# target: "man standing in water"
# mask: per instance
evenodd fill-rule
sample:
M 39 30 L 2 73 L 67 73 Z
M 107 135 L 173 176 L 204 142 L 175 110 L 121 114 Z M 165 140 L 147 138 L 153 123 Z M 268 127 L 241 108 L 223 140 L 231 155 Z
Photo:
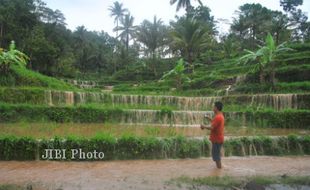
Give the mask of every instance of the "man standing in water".
M 217 168 L 222 168 L 221 159 L 221 149 L 224 142 L 224 116 L 222 112 L 223 106 L 224 105 L 220 102 L 215 102 L 213 110 L 215 115 L 213 119 L 212 119 L 209 117 L 207 117 L 211 123 L 211 124 L 206 126 L 206 125 L 201 124 L 201 129 L 207 129 L 211 131 L 210 136 L 210 138 L 209 138 L 212 143 L 212 157 L 214 162 L 215 160 Z

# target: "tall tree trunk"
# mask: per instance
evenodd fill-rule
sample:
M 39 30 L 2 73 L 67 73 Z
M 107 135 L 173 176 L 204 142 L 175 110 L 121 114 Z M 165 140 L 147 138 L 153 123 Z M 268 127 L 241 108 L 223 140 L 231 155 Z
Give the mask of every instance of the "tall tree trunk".
M 275 83 L 276 85 L 275 76 L 275 62 L 273 62 L 275 61 L 271 62 L 271 70 L 270 79 L 272 84 L 272 88 L 275 89 Z
M 116 25 L 117 23 L 116 32 L 116 39 L 118 39 L 118 18 L 116 21 L 117 22 Z
M 194 73 L 195 70 L 193 62 L 193 52 L 191 51 L 189 51 L 188 58 L 189 66 L 192 68 L 190 68 L 192 73 Z
M 275 34 L 276 38 L 276 43 L 278 46 L 279 42 L 279 38 L 280 32 L 276 32 L 276 36 Z
M 182 88 L 182 77 L 178 76 L 176 78 L 176 88 L 179 90 L 183 89 Z
M 127 31 L 126 40 L 126 48 L 127 54 L 128 56 L 129 43 L 129 33 Z
M 157 76 L 156 63 L 156 55 L 154 50 L 152 53 L 152 57 L 153 61 L 152 59 L 153 64 L 152 62 L 153 67 L 153 71 L 156 78 Z
M 0 47 L 2 47 L 3 35 L 3 23 L 1 23 L 0 28 Z
M 112 56 L 113 66 L 114 73 L 112 74 L 116 73 L 116 64 L 114 52 L 112 52 Z
M 255 35 L 256 33 L 254 27 L 252 29 L 252 45 L 251 43 L 252 49 L 255 49 Z

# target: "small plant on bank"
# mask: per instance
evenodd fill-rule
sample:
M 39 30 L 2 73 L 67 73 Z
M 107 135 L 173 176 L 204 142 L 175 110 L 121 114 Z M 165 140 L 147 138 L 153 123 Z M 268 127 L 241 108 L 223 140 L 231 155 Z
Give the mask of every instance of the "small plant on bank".
M 184 60 L 182 59 L 180 59 L 175 67 L 175 68 L 163 75 L 162 80 L 165 80 L 172 79 L 174 82 L 175 87 L 179 90 L 181 89 L 184 82 L 189 82 L 190 80 L 184 73 L 185 69 Z

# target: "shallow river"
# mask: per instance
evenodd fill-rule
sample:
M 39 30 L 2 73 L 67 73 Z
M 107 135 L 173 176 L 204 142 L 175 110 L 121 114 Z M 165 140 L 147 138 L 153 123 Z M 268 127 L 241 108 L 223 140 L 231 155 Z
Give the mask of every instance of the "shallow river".
M 63 162 L 41 161 L 19 162 L 14 161 L 4 162 L 0 162 L 0 184 L 18 184 L 23 185 L 28 184 L 32 184 L 35 189 L 45 190 L 50 189 L 62 189 L 66 190 L 87 189 L 95 190 L 104 189 L 136 189 L 140 190 L 169 189 L 181 189 L 183 188 L 170 186 L 166 182 L 173 178 L 184 176 L 190 177 L 223 176 L 278 176 L 282 175 L 295 176 L 310 176 L 310 156 L 299 156 L 297 157 L 229 157 L 223 159 L 223 170 L 216 169 L 214 164 L 210 158 L 171 160 L 139 160 L 123 161 L 91 162 Z

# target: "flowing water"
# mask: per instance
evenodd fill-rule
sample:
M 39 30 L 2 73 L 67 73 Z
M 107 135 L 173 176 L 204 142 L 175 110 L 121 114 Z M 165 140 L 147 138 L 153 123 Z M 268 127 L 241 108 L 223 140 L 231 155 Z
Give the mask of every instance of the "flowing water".
M 94 190 L 105 189 L 111 189 L 115 190 L 120 189 L 154 190 L 155 189 L 187 189 L 181 186 L 176 186 L 167 183 L 170 179 L 185 176 L 192 178 L 212 176 L 234 176 L 238 177 L 261 176 L 280 176 L 284 175 L 291 176 L 309 176 L 310 172 L 310 156 L 288 157 L 257 157 L 229 157 L 223 159 L 223 170 L 216 169 L 214 163 L 210 158 L 202 159 L 161 160 L 142 160 L 120 161 L 94 162 L 63 162 L 41 161 L 15 162 L 17 161 L 4 162 L 0 162 L 0 184 L 16 184 L 20 185 L 31 184 L 34 189 L 50 190 L 61 189 L 69 190 L 84 189 L 90 189 Z
M 202 97 L 189 97 L 167 96 L 132 95 L 125 95 L 96 92 L 81 92 L 59 91 L 55 91 L 47 90 L 45 93 L 45 100 L 48 105 L 75 105 L 89 103 L 98 103 L 100 104 L 109 103 L 113 105 L 133 105 L 166 106 L 173 106 L 180 110 L 211 110 L 215 101 L 221 101 L 225 104 L 233 104 L 260 107 L 271 107 L 277 110 L 290 109 L 307 109 L 307 105 L 305 103 L 310 95 L 306 94 L 270 94 L 230 96 Z
M 125 110 L 126 114 L 122 114 L 120 121 L 120 123 L 127 124 L 158 124 L 173 125 L 177 126 L 182 125 L 198 125 L 204 122 L 205 115 L 206 116 L 212 117 L 213 116 L 213 112 L 207 111 L 173 111 L 170 113 L 163 113 L 159 111 L 155 110 L 137 110 L 133 109 L 135 110 Z
M 307 95 L 285 94 L 271 94 L 247 96 L 234 96 L 212 97 L 187 97 L 165 96 L 124 95 L 94 92 L 81 92 L 59 91 L 46 91 L 45 93 L 46 103 L 51 106 L 64 105 L 76 105 L 93 103 L 97 106 L 105 106 L 116 107 L 120 106 L 121 109 L 132 106 L 139 109 L 126 109 L 121 113 L 111 119 L 110 122 L 116 122 L 124 124 L 139 124 L 168 125 L 178 126 L 181 125 L 198 125 L 205 122 L 204 117 L 205 115 L 212 116 L 212 112 L 208 111 L 200 111 L 203 110 L 212 110 L 212 106 L 214 102 L 220 100 L 224 102 L 224 104 L 241 106 L 243 104 L 254 107 L 262 107 L 267 106 L 272 107 L 277 110 L 290 109 L 296 109 L 307 106 L 304 101 L 309 97 Z M 243 127 L 248 124 L 246 122 L 251 122 L 251 118 L 247 118 L 244 114 L 236 112 L 227 112 L 224 117 L 230 121 L 239 121 Z M 161 106 L 168 106 L 177 111 L 164 111 Z M 161 109 L 157 110 L 152 110 L 157 107 Z M 298 100 L 298 99 L 300 99 L 300 105 Z
M 83 89 L 101 88 L 104 86 L 99 83 L 94 81 L 89 81 L 75 80 L 65 79 L 64 81 L 76 86 Z

